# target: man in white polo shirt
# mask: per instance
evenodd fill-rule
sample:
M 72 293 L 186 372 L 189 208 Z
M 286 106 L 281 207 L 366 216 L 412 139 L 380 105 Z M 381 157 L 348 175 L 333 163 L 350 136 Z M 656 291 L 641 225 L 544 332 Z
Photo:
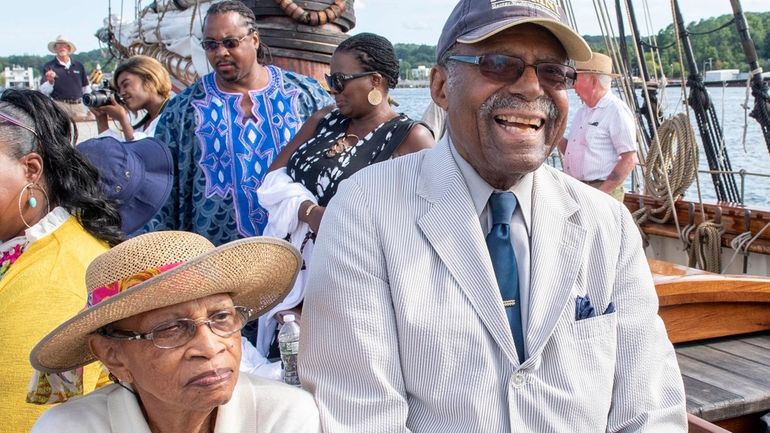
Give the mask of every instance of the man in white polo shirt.
M 577 78 L 574 84 L 574 90 L 584 104 L 577 111 L 571 125 L 568 137 L 560 140 L 559 149 L 564 155 L 564 170 L 567 174 L 607 193 L 622 202 L 624 194 L 623 184 L 637 162 L 635 124 L 633 115 L 627 105 L 610 91 L 612 76 L 612 61 L 608 56 L 595 52 L 589 62 L 576 62 Z

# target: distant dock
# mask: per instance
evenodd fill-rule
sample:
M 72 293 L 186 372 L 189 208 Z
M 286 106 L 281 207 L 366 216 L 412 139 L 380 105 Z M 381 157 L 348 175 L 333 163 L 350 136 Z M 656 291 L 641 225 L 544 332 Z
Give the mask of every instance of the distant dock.
M 424 88 L 429 87 L 431 81 L 427 80 L 399 80 L 399 81 L 396 87 L 399 88 Z

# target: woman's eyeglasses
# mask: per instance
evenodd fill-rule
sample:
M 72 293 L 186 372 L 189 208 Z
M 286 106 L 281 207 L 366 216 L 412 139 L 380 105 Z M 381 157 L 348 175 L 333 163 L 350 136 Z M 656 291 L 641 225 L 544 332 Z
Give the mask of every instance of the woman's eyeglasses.
M 112 329 L 109 325 L 98 330 L 98 334 L 108 338 L 126 340 L 149 340 L 157 347 L 163 349 L 170 349 L 182 346 L 192 340 L 196 333 L 198 326 L 206 324 L 214 335 L 226 338 L 241 330 L 248 322 L 254 313 L 253 309 L 241 306 L 237 306 L 219 311 L 213 314 L 206 319 L 196 321 L 188 318 L 177 319 L 158 324 L 146 333 L 139 333 L 135 331 Z
M 236 38 L 232 37 L 222 39 L 221 41 L 212 39 L 205 39 L 200 43 L 202 48 L 207 51 L 216 51 L 220 45 L 229 50 L 237 48 L 243 40 L 250 36 L 254 31 L 252 28 L 247 34 L 240 38 Z
M 371 71 L 367 72 L 358 73 L 350 74 L 345 74 L 340 72 L 336 72 L 330 75 L 325 73 L 325 78 L 329 89 L 337 93 L 341 93 L 344 89 L 347 82 L 351 80 L 366 76 L 375 74 L 378 72 Z
M 544 88 L 555 90 L 562 90 L 572 87 L 578 73 L 571 66 L 558 63 L 542 62 L 544 63 L 528 64 L 518 57 L 496 54 L 489 54 L 480 56 L 462 55 L 451 55 L 447 59 L 477 65 L 482 75 L 494 81 L 514 83 L 524 74 L 525 67 L 534 67 L 540 85 Z

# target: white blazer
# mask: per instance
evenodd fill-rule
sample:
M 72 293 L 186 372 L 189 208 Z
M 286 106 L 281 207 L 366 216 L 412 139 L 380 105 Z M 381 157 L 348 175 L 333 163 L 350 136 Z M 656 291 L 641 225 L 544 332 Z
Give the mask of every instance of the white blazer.
M 535 172 L 533 188 L 529 320 L 525 335 L 529 358 L 519 365 L 484 238 L 464 180 L 450 152 L 446 139 L 434 148 L 366 168 L 344 182 L 325 212 L 309 274 L 303 318 L 299 371 L 304 386 L 316 395 L 324 431 L 328 433 L 401 432 L 503 432 L 686 432 L 685 392 L 674 352 L 658 313 L 657 298 L 637 229 L 626 209 L 608 196 L 544 165 Z M 587 295 L 599 314 L 613 301 L 616 312 L 576 322 L 575 297 Z
M 241 373 L 229 401 L 218 407 L 214 433 L 319 433 L 318 413 L 312 397 L 304 391 L 278 382 L 255 377 Z M 78 398 L 73 399 L 45 411 L 33 427 L 31 433 L 152 433 L 135 394 L 116 384 L 111 384 Z

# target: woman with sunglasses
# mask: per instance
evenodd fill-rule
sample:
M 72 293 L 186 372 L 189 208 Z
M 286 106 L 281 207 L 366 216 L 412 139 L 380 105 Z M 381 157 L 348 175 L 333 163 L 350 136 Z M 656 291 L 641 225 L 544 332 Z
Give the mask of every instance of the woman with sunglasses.
M 156 59 L 141 55 L 136 55 L 121 63 L 115 70 L 112 84 L 119 97 L 111 97 L 108 105 L 90 108 L 96 117 L 98 132 L 102 135 L 109 135 L 121 139 L 109 127 L 108 118 L 112 118 L 119 123 L 124 139 L 128 141 L 154 136 L 156 126 L 161 113 L 171 95 L 172 86 L 168 72 Z M 141 111 L 145 113 L 138 123 L 132 125 L 129 118 L 128 110 L 135 114 Z
M 0 353 L 0 412 L 4 432 L 28 432 L 34 421 L 45 408 L 26 403 L 25 397 L 38 402 L 57 401 L 57 393 L 41 389 L 28 396 L 27 391 L 33 372 L 28 360 L 29 351 L 41 337 L 82 308 L 86 298 L 86 292 L 83 282 L 88 264 L 97 256 L 122 240 L 121 223 L 118 211 L 105 201 L 96 170 L 73 147 L 76 137 L 75 127 L 67 114 L 41 93 L 29 90 L 6 90 L 0 97 L 0 326 L 2 342 Z M 67 377 L 73 386 L 79 384 L 86 393 L 95 388 L 101 370 L 96 365 Z
M 285 241 L 262 237 L 247 238 L 217 247 L 201 236 L 190 232 L 165 231 L 145 234 L 129 240 L 96 258 L 89 267 L 85 281 L 89 295 L 84 309 L 43 338 L 28 357 L 34 367 L 52 374 L 70 370 L 99 361 L 108 369 L 113 383 L 83 397 L 69 401 L 46 412 L 33 427 L 32 433 L 160 433 L 316 433 L 320 432 L 318 411 L 312 396 L 299 388 L 239 373 L 241 350 L 240 331 L 249 320 L 280 300 L 291 287 L 301 263 L 299 252 Z
M 295 137 L 279 155 L 270 167 L 271 171 L 258 191 L 259 198 L 271 215 L 264 234 L 289 239 L 302 251 L 306 267 L 312 253 L 312 243 L 318 230 L 325 208 L 335 193 L 339 184 L 359 170 L 378 162 L 433 146 L 435 141 L 429 127 L 394 111 L 388 99 L 388 90 L 396 86 L 399 74 L 399 63 L 391 43 L 383 37 L 368 32 L 350 37 L 338 46 L 332 57 L 327 83 L 337 105 L 317 112 L 306 122 Z M 267 354 L 272 343 L 268 339 L 277 325 L 273 316 L 283 309 L 296 307 L 301 302 L 304 282 L 302 273 L 294 289 L 284 303 L 260 319 L 257 335 L 257 351 L 263 356 Z M 276 374 L 265 362 L 266 375 Z M 265 359 L 257 358 L 257 363 L 263 363 Z

